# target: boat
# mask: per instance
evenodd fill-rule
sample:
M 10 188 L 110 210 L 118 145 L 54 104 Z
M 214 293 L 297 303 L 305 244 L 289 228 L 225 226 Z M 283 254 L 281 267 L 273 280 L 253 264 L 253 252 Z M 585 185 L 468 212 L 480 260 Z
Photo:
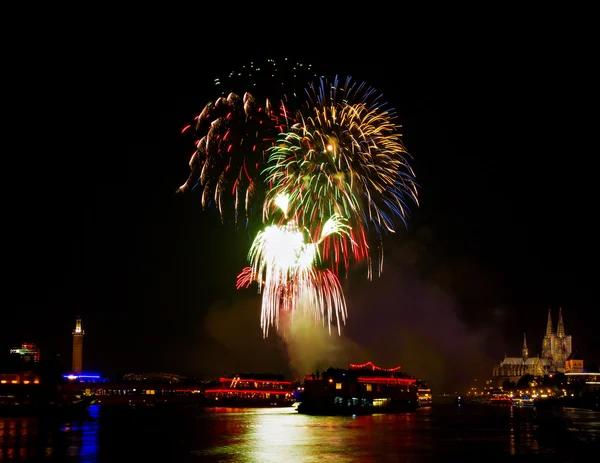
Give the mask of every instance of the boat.
M 513 398 L 510 394 L 503 392 L 497 391 L 493 391 L 490 397 L 490 403 L 493 405 L 512 405 L 513 403 Z
M 518 397 L 514 397 L 513 400 L 513 405 L 519 407 L 534 407 L 535 405 L 535 399 L 529 396 L 525 395 L 526 396 Z
M 489 405 L 493 402 L 489 396 L 478 396 L 470 399 L 468 401 L 469 404 L 478 405 Z
M 251 373 L 247 374 L 234 374 L 229 377 L 220 377 L 218 381 L 211 385 L 209 384 L 204 391 L 203 406 L 210 407 L 291 407 L 296 401 L 295 391 L 291 381 L 285 381 L 283 375 Z
M 424 381 L 417 381 L 417 399 L 421 407 L 429 406 L 432 405 L 432 401 L 433 401 L 431 389 L 427 385 Z
M 344 369 L 331 367 L 322 373 L 318 372 L 305 378 L 301 399 L 297 409 L 299 413 L 311 415 L 365 415 L 379 413 L 388 413 L 409 412 L 417 410 L 420 406 L 417 393 L 417 380 L 399 371 L 400 367 L 387 369 L 376 366 L 371 361 L 364 364 L 350 364 L 350 369 Z

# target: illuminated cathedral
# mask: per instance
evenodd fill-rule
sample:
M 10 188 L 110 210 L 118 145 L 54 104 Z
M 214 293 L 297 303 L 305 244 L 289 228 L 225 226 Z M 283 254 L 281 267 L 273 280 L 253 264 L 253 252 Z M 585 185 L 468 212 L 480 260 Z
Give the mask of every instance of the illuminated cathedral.
M 502 385 L 506 381 L 517 382 L 523 376 L 528 374 L 537 377 L 541 377 L 555 373 L 564 373 L 566 362 L 572 352 L 572 340 L 570 335 L 567 336 L 565 332 L 562 314 L 562 308 L 559 308 L 558 321 L 556 333 L 553 332 L 552 327 L 551 311 L 549 310 L 545 335 L 542 341 L 541 354 L 536 357 L 530 357 L 525 333 L 523 340 L 522 353 L 521 357 L 505 357 L 503 361 L 493 369 L 493 376 L 494 380 L 498 385 Z

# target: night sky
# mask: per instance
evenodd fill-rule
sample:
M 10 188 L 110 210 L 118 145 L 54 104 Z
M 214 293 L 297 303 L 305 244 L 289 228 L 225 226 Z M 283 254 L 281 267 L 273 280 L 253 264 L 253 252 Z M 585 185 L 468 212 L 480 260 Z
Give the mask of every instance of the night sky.
M 67 35 L 37 45 L 28 57 L 14 55 L 9 133 L 18 143 L 6 146 L 4 155 L 18 164 L 4 171 L 10 187 L 5 195 L 5 301 L 0 320 L 0 350 L 28 341 L 37 342 L 46 358 L 60 354 L 70 366 L 71 334 L 77 314 L 84 318 L 84 368 L 109 375 L 131 371 L 164 371 L 189 375 L 214 375 L 233 371 L 278 372 L 290 378 L 322 368 L 370 361 L 385 367 L 400 365 L 410 374 L 424 378 L 439 390 L 461 387 L 473 378 L 491 378 L 493 365 L 506 356 L 519 356 L 525 331 L 531 356 L 539 354 L 549 308 L 555 325 L 560 307 L 576 353 L 586 361 L 600 363 L 598 300 L 596 296 L 598 255 L 595 178 L 597 90 L 589 44 L 584 36 L 549 31 L 508 37 L 467 36 L 462 40 L 425 40 L 427 34 L 378 37 L 378 45 L 349 46 L 333 40 L 313 54 L 308 45 L 295 54 L 269 48 L 269 41 L 240 41 L 240 46 L 206 43 L 191 33 L 184 39 L 157 35 L 132 37 L 115 51 L 94 40 L 83 54 Z M 188 161 L 194 147 L 179 133 L 209 101 L 220 95 L 212 80 L 250 61 L 287 56 L 331 74 L 349 75 L 376 88 L 396 111 L 420 189 L 420 206 L 412 209 L 407 228 L 386 239 L 383 277 L 368 281 L 359 267 L 344 281 L 349 317 L 341 337 L 322 328 L 298 326 L 294 339 L 283 340 L 274 330 L 263 340 L 260 325 L 260 300 L 255 289 L 235 290 L 235 278 L 244 265 L 250 237 L 220 224 L 213 210 L 202 211 L 197 195 L 175 195 L 189 173 Z

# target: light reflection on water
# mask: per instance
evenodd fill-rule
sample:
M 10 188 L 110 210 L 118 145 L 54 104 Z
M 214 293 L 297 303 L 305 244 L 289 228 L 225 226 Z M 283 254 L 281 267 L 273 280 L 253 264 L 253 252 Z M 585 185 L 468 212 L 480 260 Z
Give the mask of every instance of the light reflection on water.
M 0 461 L 23 461 L 31 456 L 35 456 L 35 447 L 37 431 L 37 424 L 35 419 L 23 417 L 18 418 L 4 419 L 0 418 Z
M 0 462 L 8 462 L 69 461 L 85 463 L 98 462 L 99 405 L 93 405 L 89 407 L 89 419 L 82 421 L 78 420 L 64 423 L 35 417 L 0 417 Z
M 547 440 L 540 441 L 535 420 L 535 410 L 508 407 L 435 405 L 412 413 L 350 417 L 318 417 L 298 414 L 294 408 L 245 409 L 182 407 L 112 407 L 93 405 L 90 409 L 91 419 L 85 422 L 64 423 L 53 427 L 34 418 L 0 418 L 0 462 L 66 461 L 91 463 L 131 461 L 174 462 L 320 462 L 385 462 L 408 461 L 413 462 L 450 461 L 550 461 L 563 462 L 578 461 Z
M 99 444 L 98 440 L 100 411 L 100 406 L 95 404 L 87 408 L 91 419 L 81 422 L 69 423 L 61 429 L 67 433 L 67 456 L 71 459 L 83 463 L 97 463 L 99 454 Z
M 548 461 L 570 461 L 553 449 L 541 449 L 534 435 L 533 410 L 515 410 L 510 407 L 502 408 L 432 407 L 421 409 L 414 413 L 348 417 L 317 417 L 302 415 L 288 409 L 271 409 L 228 412 L 217 410 L 198 415 L 198 419 L 206 430 L 205 438 L 198 442 L 204 447 L 191 453 L 208 462 L 376 462 L 399 461 L 423 462 L 450 458 L 462 461 L 480 461 L 486 457 L 496 461 L 511 461 L 523 456 L 539 458 Z

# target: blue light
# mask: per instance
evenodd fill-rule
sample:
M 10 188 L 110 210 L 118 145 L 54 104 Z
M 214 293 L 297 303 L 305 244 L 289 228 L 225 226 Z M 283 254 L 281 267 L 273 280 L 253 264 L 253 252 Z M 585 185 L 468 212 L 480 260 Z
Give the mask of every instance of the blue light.
M 84 374 L 66 373 L 68 374 L 63 374 L 63 378 L 70 380 L 100 380 L 101 376 L 97 374 Z

